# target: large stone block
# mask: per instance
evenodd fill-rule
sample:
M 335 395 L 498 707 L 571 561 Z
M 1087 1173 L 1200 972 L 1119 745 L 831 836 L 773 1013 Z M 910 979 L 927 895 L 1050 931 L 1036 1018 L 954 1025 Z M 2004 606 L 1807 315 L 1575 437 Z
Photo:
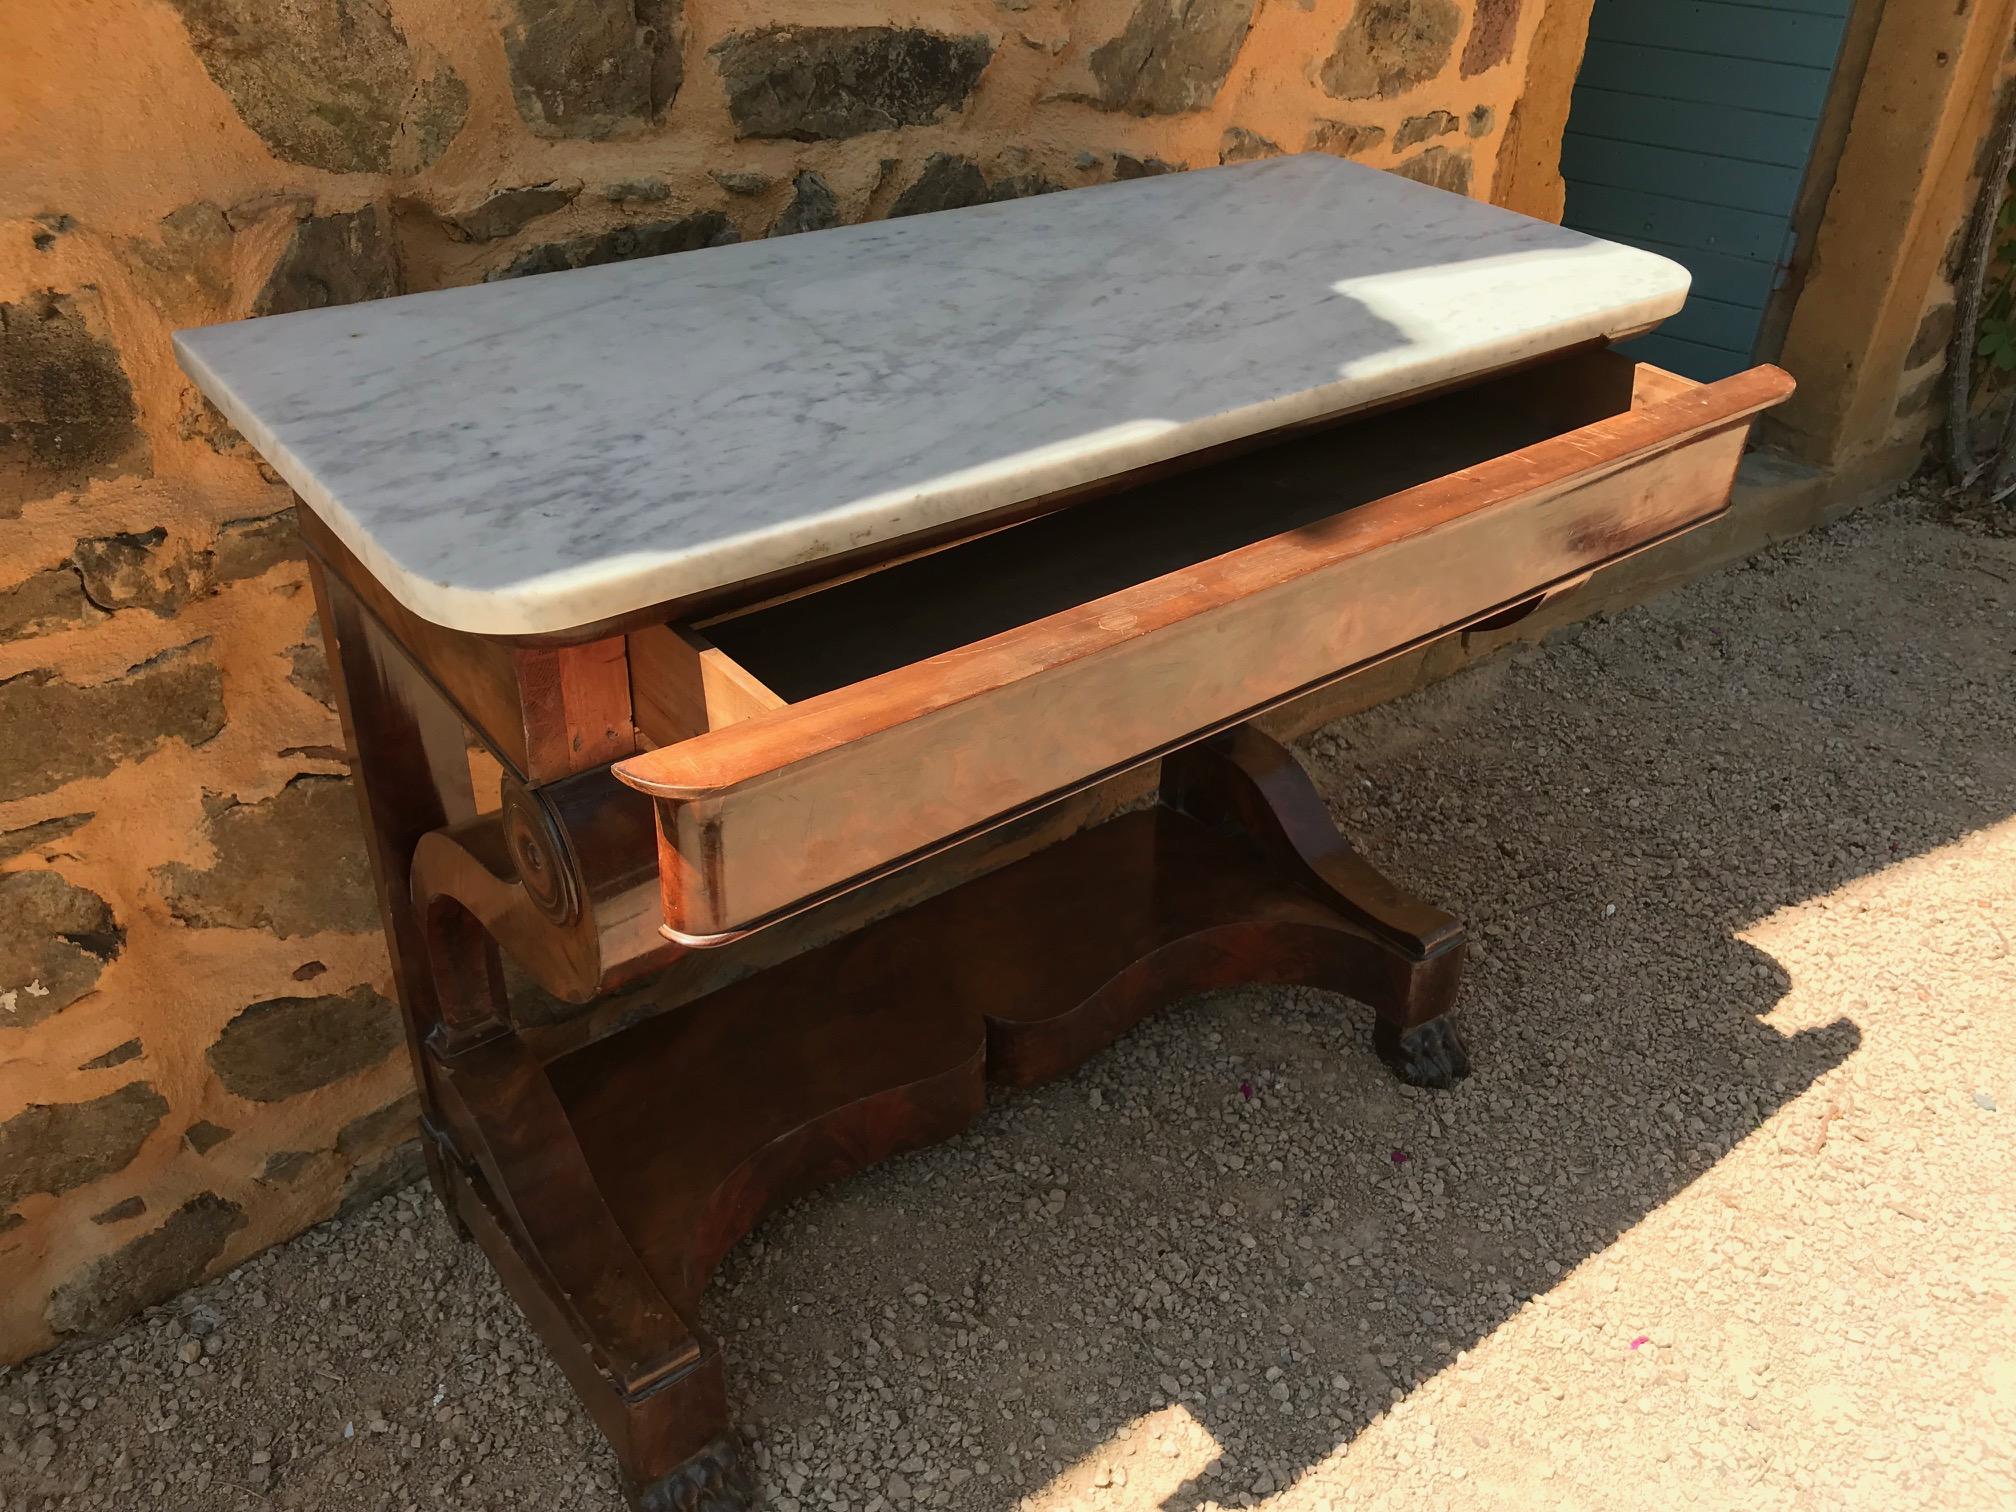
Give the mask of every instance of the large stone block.
M 344 1125 L 338 1132 L 335 1144 L 338 1153 L 355 1161 L 373 1157 L 412 1137 L 416 1133 L 419 1108 L 417 1094 L 407 1092 L 391 1102 Z
M 1394 150 L 1398 152 L 1440 136 L 1454 133 L 1458 128 L 1458 121 L 1454 114 L 1445 110 L 1435 110 L 1406 118 L 1395 133 L 1393 143 Z
M 167 546 L 166 528 L 158 526 L 144 532 L 124 532 L 78 540 L 71 557 L 90 602 L 105 611 L 142 607 L 164 617 L 173 614 L 187 602 L 195 588 L 193 565 L 187 554 Z
M 1338 36 L 1333 52 L 1320 71 L 1321 84 L 1333 97 L 1349 99 L 1394 97 L 1431 80 L 1447 65 L 1462 24 L 1462 13 L 1452 0 L 1359 0 L 1351 20 Z
M 93 989 L 105 965 L 120 953 L 125 938 L 105 900 L 52 871 L 36 869 L 0 873 L 0 1031 L 30 1027 L 73 1003 Z
M 35 739 L 0 739 L 0 803 L 52 790 L 74 780 L 100 776 L 174 738 L 196 746 L 216 735 L 224 723 L 221 671 L 207 653 L 207 642 L 200 641 L 159 654 L 118 677 L 90 685 L 72 683 L 43 668 L 0 681 L 0 731 L 35 730 Z
M 153 873 L 172 914 L 184 923 L 206 927 L 263 928 L 285 938 L 328 930 L 363 932 L 379 926 L 374 886 L 362 839 L 351 781 L 344 777 L 299 774 L 270 799 L 252 803 L 223 803 L 210 812 L 206 832 L 218 859 L 207 869 L 171 861 Z
M 1386 128 L 1376 125 L 1319 119 L 1312 124 L 1304 145 L 1304 151 L 1322 151 L 1348 158 L 1359 157 L 1385 141 Z
M 103 612 L 87 598 L 78 572 L 69 564 L 37 571 L 13 586 L 0 591 L 0 643 L 35 635 L 75 628 L 103 618 Z
M 673 101 L 683 81 L 682 0 L 510 0 L 503 44 L 519 115 L 534 132 L 542 136 L 601 139 L 655 120 Z
M 43 293 L 0 304 L 0 519 L 14 518 L 28 500 L 144 467 L 147 452 L 130 383 L 113 346 L 89 327 L 75 295 Z
M 1391 171 L 1403 177 L 1457 194 L 1468 194 L 1472 180 L 1472 160 L 1467 149 L 1450 149 L 1438 146 L 1430 148 L 1395 166 Z
M 263 316 L 387 297 L 400 292 L 400 273 L 386 213 L 375 204 L 353 212 L 307 218 L 300 221 L 253 304 L 252 314 Z
M 56 1290 L 46 1310 L 46 1320 L 57 1333 L 103 1333 L 144 1308 L 158 1304 L 199 1281 L 222 1252 L 231 1235 L 247 1224 L 240 1206 L 209 1192 L 185 1202 L 162 1225 L 93 1263 Z
M 830 186 L 818 173 L 806 171 L 794 178 L 792 199 L 766 233 L 773 237 L 831 228 L 839 224 L 838 200 Z
M 468 90 L 452 70 L 436 62 L 423 73 L 386 0 L 170 0 L 183 19 L 202 65 L 242 118 L 278 157 L 333 172 L 415 171 L 435 161 L 459 131 L 467 114 Z
M 1098 88 L 1091 102 L 1104 109 L 1143 115 L 1167 115 L 1207 109 L 1216 100 L 1252 24 L 1257 0 L 1140 0 L 1121 34 L 1096 49 L 1088 61 Z
M 941 153 L 930 156 L 916 179 L 898 197 L 890 212 L 892 218 L 996 202 L 1061 190 L 1064 186 L 1035 173 L 992 178 L 970 159 Z
M 9 830 L 0 831 L 0 861 L 34 850 L 45 850 L 82 827 L 96 816 L 92 811 L 57 817 Z
M 259 576 L 276 566 L 301 561 L 304 553 L 293 507 L 269 514 L 225 521 L 219 526 L 210 552 L 209 581 L 220 584 Z
M 36 1193 L 61 1194 L 114 1173 L 129 1164 L 168 1112 L 168 1102 L 147 1082 L 137 1081 L 90 1101 L 30 1106 L 0 1125 L 0 1209 L 8 1208 L 25 1196 Z
M 736 135 L 814 141 L 933 123 L 966 105 L 992 55 L 992 44 L 984 35 L 948 36 L 916 28 L 843 26 L 835 27 L 777 27 L 729 36 L 712 50 L 724 82 Z
M 207 1051 L 209 1062 L 226 1088 L 237 1096 L 256 1102 L 276 1102 L 334 1083 L 380 1062 L 401 1040 L 398 1009 L 369 987 L 360 987 L 345 995 L 271 999 L 251 1004 L 234 1017 Z
M 1279 144 L 1260 134 L 1242 127 L 1235 126 L 1228 129 L 1222 134 L 1219 151 L 1219 163 L 1230 164 L 1258 160 L 1280 155 L 1282 150 Z
M 721 211 L 707 211 L 675 219 L 625 226 L 534 247 L 486 275 L 487 281 L 580 268 L 731 243 L 740 237 L 735 227 Z
M 1473 77 L 1509 59 L 1514 49 L 1522 0 L 1474 0 L 1471 32 L 1460 61 L 1460 73 L 1463 78 Z
M 987 203 L 988 185 L 984 174 L 976 163 L 959 156 L 937 153 L 928 158 L 917 178 L 899 195 L 890 212 L 893 218 Z
M 235 234 L 226 213 L 211 201 L 200 200 L 185 204 L 161 218 L 154 238 L 131 238 L 124 245 L 137 264 L 158 276 L 147 281 L 177 302 L 191 294 L 212 306 L 224 304 L 231 297 L 230 254 Z
M 1946 354 L 1952 343 L 1956 322 L 1956 306 L 1949 301 L 1930 309 L 1923 318 L 1904 360 L 1903 369 L 1908 372 Z
M 492 241 L 515 235 L 533 220 L 566 206 L 580 193 L 579 181 L 550 181 L 495 190 L 468 208 L 444 214 L 440 217 L 451 238 L 463 241 Z

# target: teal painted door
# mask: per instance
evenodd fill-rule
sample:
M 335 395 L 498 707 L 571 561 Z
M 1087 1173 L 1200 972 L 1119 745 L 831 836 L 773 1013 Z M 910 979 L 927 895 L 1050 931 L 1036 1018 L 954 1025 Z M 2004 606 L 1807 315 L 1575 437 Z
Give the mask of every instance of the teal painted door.
M 1636 356 L 1696 379 L 1716 379 L 1749 365 L 1768 301 L 1791 258 L 1793 217 L 1853 0 L 1595 0 L 1585 59 L 1575 88 L 1562 154 L 1566 225 L 1673 257 L 1694 274 L 1687 306 L 1654 333 L 1624 346 Z

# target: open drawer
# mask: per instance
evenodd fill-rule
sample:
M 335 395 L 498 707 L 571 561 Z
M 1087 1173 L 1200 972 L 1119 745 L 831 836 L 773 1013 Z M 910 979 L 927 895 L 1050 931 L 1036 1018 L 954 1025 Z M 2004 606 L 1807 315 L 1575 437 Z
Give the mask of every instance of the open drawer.
M 1752 416 L 1789 395 L 1791 379 L 1766 366 L 1705 386 L 1591 349 L 1456 392 L 1291 435 L 859 574 L 691 625 L 653 626 L 629 638 L 633 703 L 644 751 L 615 765 L 618 777 L 655 798 L 667 933 L 687 943 L 716 944 L 1047 801 L 1283 702 L 1365 664 L 1508 610 L 1723 511 Z

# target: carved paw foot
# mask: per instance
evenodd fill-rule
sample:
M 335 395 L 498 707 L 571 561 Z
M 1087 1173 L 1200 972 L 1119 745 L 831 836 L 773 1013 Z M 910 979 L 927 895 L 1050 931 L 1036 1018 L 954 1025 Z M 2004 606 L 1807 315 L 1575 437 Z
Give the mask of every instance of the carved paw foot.
M 1444 1015 L 1404 1031 L 1379 1018 L 1374 1023 L 1374 1048 L 1382 1060 L 1399 1077 L 1412 1085 L 1447 1090 L 1471 1073 L 1468 1053 L 1451 1019 Z
M 639 1512 L 749 1512 L 755 1505 L 754 1485 L 743 1463 L 738 1442 L 732 1434 L 723 1434 L 710 1441 L 701 1451 L 665 1477 L 639 1490 L 634 1501 Z

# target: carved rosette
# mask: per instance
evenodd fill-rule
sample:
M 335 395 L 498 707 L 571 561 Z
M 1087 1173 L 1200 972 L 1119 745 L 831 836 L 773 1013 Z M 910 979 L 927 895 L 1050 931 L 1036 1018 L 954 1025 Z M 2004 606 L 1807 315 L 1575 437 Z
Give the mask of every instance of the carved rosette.
M 545 916 L 558 925 L 571 924 L 579 915 L 581 891 L 574 854 L 550 807 L 537 790 L 507 779 L 502 788 L 502 818 L 504 834 L 509 853 L 525 892 Z

